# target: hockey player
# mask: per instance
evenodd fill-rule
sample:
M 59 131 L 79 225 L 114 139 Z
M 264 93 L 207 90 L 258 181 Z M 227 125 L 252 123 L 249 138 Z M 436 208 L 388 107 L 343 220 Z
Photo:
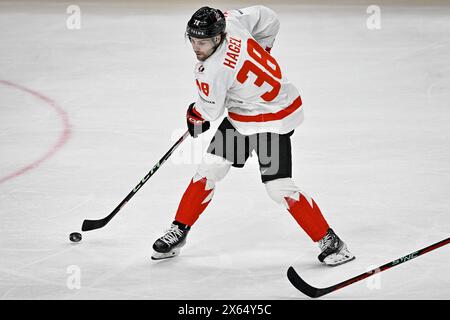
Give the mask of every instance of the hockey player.
M 164 259 L 178 255 L 191 228 L 212 199 L 216 183 L 225 177 L 231 166 L 242 167 L 252 152 L 257 152 L 262 181 L 265 185 L 269 197 L 286 208 L 298 224 L 319 247 L 321 252 L 317 258 L 324 264 L 333 266 L 345 263 L 354 259 L 344 243 L 331 229 L 314 200 L 296 186 L 292 178 L 291 136 L 303 119 L 302 101 L 298 90 L 284 75 L 277 61 L 270 53 L 279 29 L 279 22 L 275 13 L 269 8 L 262 6 L 254 6 L 238 10 L 234 10 L 223 13 L 217 9 L 203 7 L 196 11 L 187 23 L 186 34 L 198 59 L 195 69 L 195 79 L 198 89 L 198 100 L 188 106 L 187 123 L 190 134 L 195 138 L 210 128 L 210 122 L 219 118 L 227 108 L 228 114 L 218 128 L 198 168 L 182 198 L 170 229 L 154 243 L 152 260 Z

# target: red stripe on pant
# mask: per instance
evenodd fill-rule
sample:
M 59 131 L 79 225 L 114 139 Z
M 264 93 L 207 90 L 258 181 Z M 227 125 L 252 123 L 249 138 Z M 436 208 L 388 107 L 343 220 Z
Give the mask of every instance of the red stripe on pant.
M 195 182 L 192 179 L 181 200 L 175 217 L 175 220 L 189 226 L 193 225 L 199 217 L 201 213 L 205 210 L 209 203 L 211 199 L 205 202 L 204 202 L 207 197 L 213 192 L 214 188 L 207 190 L 206 191 L 207 179 L 203 178 Z
M 312 206 L 304 195 L 300 192 L 299 201 L 289 197 L 284 197 L 287 203 L 289 208 L 288 210 L 296 221 L 309 236 L 314 242 L 321 240 L 326 234 L 329 227 L 319 208 L 313 199 L 310 198 L 312 202 Z

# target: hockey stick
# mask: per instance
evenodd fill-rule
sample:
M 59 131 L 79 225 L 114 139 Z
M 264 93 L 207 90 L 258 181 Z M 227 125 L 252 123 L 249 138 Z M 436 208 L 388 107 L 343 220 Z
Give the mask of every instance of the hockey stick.
M 324 288 L 317 288 L 310 285 L 303 280 L 297 273 L 291 265 L 287 272 L 287 276 L 292 285 L 300 291 L 310 297 L 315 298 L 322 296 L 342 288 L 359 281 L 371 276 L 377 273 L 381 272 L 405 262 L 450 243 L 450 238 L 441 241 L 400 258 L 385 264 L 379 267 L 332 286 Z
M 169 150 L 155 165 L 144 177 L 136 186 L 122 201 L 109 215 L 102 219 L 96 220 L 84 220 L 82 226 L 82 231 L 88 231 L 104 227 L 121 209 L 137 192 L 146 182 L 162 165 L 171 155 L 178 146 L 189 136 L 189 132 L 187 130 Z

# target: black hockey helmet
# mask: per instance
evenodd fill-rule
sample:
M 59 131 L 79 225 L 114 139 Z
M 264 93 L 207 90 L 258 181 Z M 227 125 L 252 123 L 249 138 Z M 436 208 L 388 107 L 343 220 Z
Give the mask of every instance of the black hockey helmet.
M 196 11 L 188 22 L 186 29 L 186 35 L 190 37 L 199 38 L 211 38 L 223 33 L 224 33 L 226 25 L 225 18 L 224 14 L 220 10 L 204 6 Z

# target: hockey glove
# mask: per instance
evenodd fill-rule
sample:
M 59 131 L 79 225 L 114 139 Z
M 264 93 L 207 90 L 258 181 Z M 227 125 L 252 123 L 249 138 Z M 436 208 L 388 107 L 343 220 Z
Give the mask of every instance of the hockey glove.
M 187 120 L 187 124 L 190 135 L 194 138 L 195 138 L 200 134 L 206 131 L 210 128 L 210 122 L 203 119 L 201 115 L 194 109 L 194 104 L 196 103 L 191 103 L 188 108 L 186 116 Z

